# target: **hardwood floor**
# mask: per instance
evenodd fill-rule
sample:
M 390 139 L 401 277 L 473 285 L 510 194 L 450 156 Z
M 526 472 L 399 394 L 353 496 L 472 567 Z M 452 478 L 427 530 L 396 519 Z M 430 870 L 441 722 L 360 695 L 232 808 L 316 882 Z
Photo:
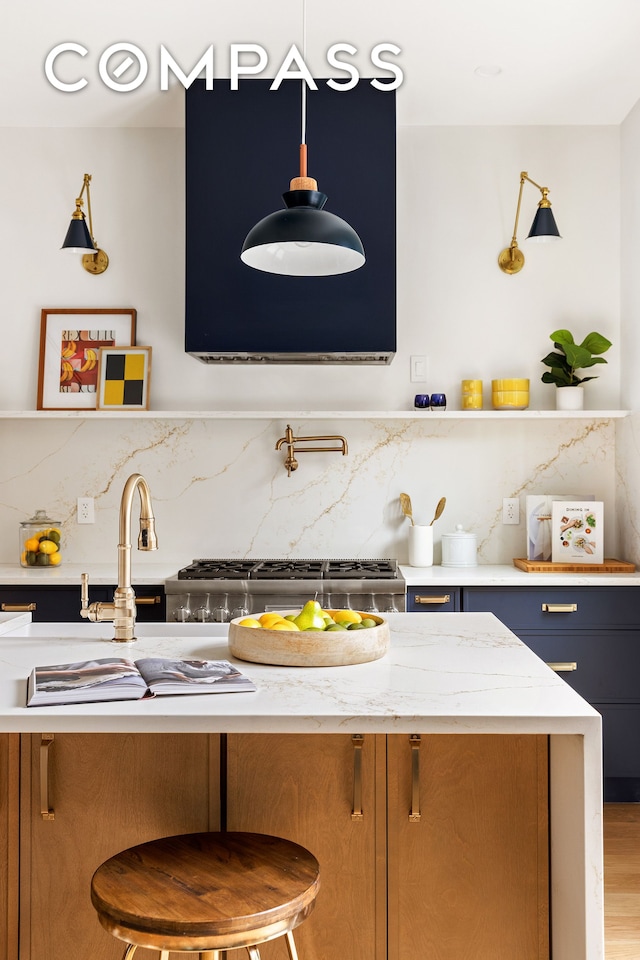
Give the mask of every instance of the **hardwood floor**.
M 604 877 L 605 899 L 605 960 L 637 960 L 640 956 L 640 804 L 604 804 Z

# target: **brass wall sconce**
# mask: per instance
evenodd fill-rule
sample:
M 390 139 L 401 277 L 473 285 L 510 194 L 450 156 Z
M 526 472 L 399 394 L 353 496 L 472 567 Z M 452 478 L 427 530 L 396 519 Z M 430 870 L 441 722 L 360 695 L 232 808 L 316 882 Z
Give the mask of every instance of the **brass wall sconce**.
M 294 437 L 291 426 L 287 425 L 285 435 L 276 442 L 275 449 L 280 450 L 283 445 L 287 445 L 287 455 L 284 463 L 289 478 L 299 465 L 294 454 L 305 452 L 341 452 L 343 456 L 348 454 L 347 440 L 339 435 L 312 436 L 306 437 Z M 303 447 L 296 450 L 296 444 L 316 441 L 338 441 L 340 446 L 315 447 Z
M 527 239 L 543 242 L 542 241 L 556 240 L 561 238 L 551 209 L 551 204 L 548 198 L 548 188 L 539 185 L 529 177 L 527 172 L 523 171 L 520 175 L 520 184 L 513 235 L 510 246 L 502 250 L 498 258 L 498 264 L 501 270 L 509 275 L 518 273 L 524 265 L 525 259 L 517 243 L 517 233 L 523 188 L 526 180 L 542 192 L 542 198 L 539 202 L 537 211 Z
M 82 264 L 85 270 L 95 275 L 103 273 L 108 267 L 109 259 L 104 250 L 98 248 L 93 235 L 90 189 L 91 175 L 85 173 L 81 191 L 75 202 L 76 206 L 65 238 L 61 249 L 73 254 L 82 254 Z M 85 190 L 86 190 L 89 227 L 87 227 L 85 215 L 82 209 Z

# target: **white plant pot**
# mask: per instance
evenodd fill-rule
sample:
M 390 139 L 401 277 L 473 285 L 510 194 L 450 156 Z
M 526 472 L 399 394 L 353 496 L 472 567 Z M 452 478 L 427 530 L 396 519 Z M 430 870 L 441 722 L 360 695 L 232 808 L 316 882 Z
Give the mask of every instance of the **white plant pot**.
M 584 387 L 580 386 L 568 387 L 560 387 L 556 388 L 556 409 L 565 411 L 576 410 L 582 410 L 584 407 Z

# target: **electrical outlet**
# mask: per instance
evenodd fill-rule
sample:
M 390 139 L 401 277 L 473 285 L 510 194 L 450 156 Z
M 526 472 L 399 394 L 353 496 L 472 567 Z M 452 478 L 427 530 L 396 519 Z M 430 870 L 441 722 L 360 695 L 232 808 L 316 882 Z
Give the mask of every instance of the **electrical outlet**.
M 502 520 L 503 524 L 520 524 L 520 506 L 518 498 L 503 498 L 503 515 Z
M 79 497 L 77 500 L 77 523 L 82 524 L 93 524 L 95 521 L 94 498 L 90 497 Z
M 416 356 L 418 355 L 410 357 L 411 365 L 411 382 L 424 383 L 428 380 L 428 364 L 426 356 Z

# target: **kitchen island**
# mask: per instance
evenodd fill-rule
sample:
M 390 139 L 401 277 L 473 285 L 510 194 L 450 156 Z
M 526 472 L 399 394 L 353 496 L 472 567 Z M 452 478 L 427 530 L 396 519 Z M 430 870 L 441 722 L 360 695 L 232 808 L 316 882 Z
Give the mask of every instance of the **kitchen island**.
M 554 960 L 603 960 L 603 934 L 601 791 L 601 725 L 600 716 L 491 614 L 431 614 L 429 618 L 391 613 L 391 649 L 383 659 L 367 664 L 329 668 L 289 668 L 237 662 L 257 685 L 256 693 L 160 698 L 155 700 L 33 708 L 25 708 L 26 679 L 33 666 L 116 656 L 178 656 L 182 658 L 227 659 L 226 626 L 151 624 L 139 625 L 139 639 L 133 644 L 112 644 L 110 624 L 29 624 L 0 636 L 0 732 L 9 733 L 173 734 L 385 736 L 402 735 L 426 739 L 438 735 L 508 735 L 549 737 L 550 879 L 551 940 Z

